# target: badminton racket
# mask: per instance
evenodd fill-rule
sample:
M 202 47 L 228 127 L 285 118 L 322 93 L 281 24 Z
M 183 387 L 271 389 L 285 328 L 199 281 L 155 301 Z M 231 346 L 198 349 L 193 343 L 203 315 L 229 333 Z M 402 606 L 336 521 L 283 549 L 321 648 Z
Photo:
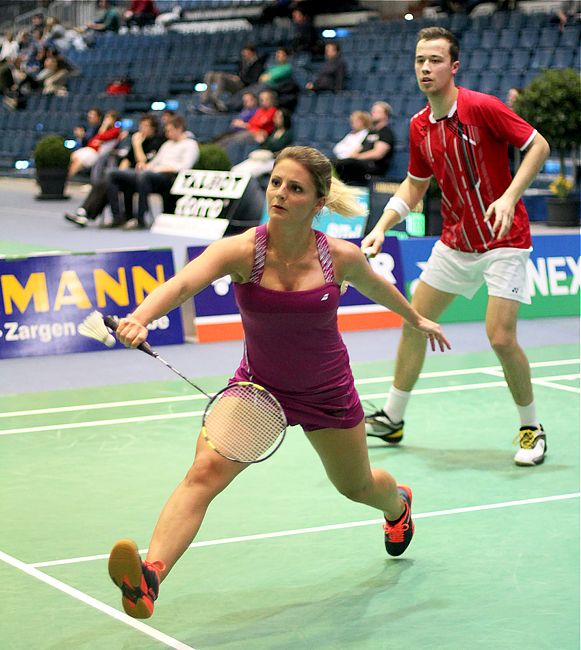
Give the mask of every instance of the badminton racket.
M 159 361 L 209 400 L 204 411 L 201 432 L 206 443 L 219 454 L 231 461 L 248 464 L 261 462 L 271 457 L 281 445 L 285 437 L 287 422 L 283 409 L 275 396 L 262 386 L 251 381 L 233 382 L 211 395 L 186 377 L 158 354 L 148 342 L 138 345 L 138 349 Z M 102 316 L 101 321 L 103 330 L 117 331 L 118 320 L 111 316 Z M 102 335 L 92 337 L 103 341 Z

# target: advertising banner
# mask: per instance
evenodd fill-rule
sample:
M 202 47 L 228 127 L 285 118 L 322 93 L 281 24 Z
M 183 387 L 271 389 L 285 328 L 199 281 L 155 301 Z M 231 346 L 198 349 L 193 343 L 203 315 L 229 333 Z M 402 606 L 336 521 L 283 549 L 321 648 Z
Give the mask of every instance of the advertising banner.
M 186 329 L 200 342 L 208 342 L 226 340 L 240 340 L 243 336 L 241 321 L 230 276 L 226 276 L 217 280 L 196 295 L 193 302 L 195 333 L 186 321 Z M 339 329 L 343 331 L 397 327 L 401 324 L 401 317 L 383 307 L 375 304 L 352 287 L 348 287 L 341 299 L 338 315 Z M 394 237 L 387 237 L 381 253 L 369 262 L 375 270 L 403 291 L 403 271 L 400 256 L 398 240 Z M 206 250 L 204 246 L 187 248 L 188 262 Z M 353 243 L 359 246 L 361 239 L 353 239 Z
M 252 179 L 251 174 L 239 174 L 230 172 L 201 170 L 180 170 L 169 192 L 177 197 L 174 214 L 162 213 L 156 217 L 152 229 L 155 233 L 187 236 L 193 238 L 210 241 L 215 241 L 223 236 L 230 223 L 239 212 L 238 208 L 242 207 L 245 214 L 240 216 L 252 221 L 252 215 L 247 214 L 253 210 L 250 199 L 246 194 L 251 194 L 249 185 Z M 254 222 L 257 223 L 260 216 L 260 207 L 254 217 Z M 260 205 L 263 200 L 263 193 L 260 193 Z M 253 181 L 252 189 L 254 190 L 257 182 Z M 241 205 L 243 197 L 245 205 Z
M 134 310 L 152 290 L 174 274 L 173 256 L 170 249 L 154 250 L 101 251 L 94 253 L 46 255 L 0 259 L 0 358 L 5 358 L 103 350 L 103 344 L 78 334 L 78 326 L 92 310 L 121 317 Z M 150 325 L 149 342 L 155 346 L 184 342 L 180 310 L 176 309 Z
M 544 235 L 532 236 L 533 248 L 527 270 L 532 303 L 521 307 L 520 318 L 533 318 L 555 316 L 579 315 L 579 291 L 580 245 L 579 234 L 573 235 Z M 430 255 L 433 246 L 437 238 L 428 238 L 404 240 L 400 242 L 405 281 L 406 295 L 411 298 L 421 272 Z M 457 297 L 441 318 L 441 322 L 462 322 L 484 320 L 488 298 L 486 286 L 482 286 L 471 301 L 461 297 Z

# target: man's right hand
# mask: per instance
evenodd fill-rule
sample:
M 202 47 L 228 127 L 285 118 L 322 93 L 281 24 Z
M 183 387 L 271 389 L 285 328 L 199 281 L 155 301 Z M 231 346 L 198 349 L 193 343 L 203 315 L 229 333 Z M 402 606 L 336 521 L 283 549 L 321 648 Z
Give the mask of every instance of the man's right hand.
M 375 228 L 361 241 L 361 249 L 365 251 L 365 249 L 370 249 L 367 256 L 372 257 L 378 254 L 381 250 L 382 245 L 385 239 L 385 233 L 380 229 Z

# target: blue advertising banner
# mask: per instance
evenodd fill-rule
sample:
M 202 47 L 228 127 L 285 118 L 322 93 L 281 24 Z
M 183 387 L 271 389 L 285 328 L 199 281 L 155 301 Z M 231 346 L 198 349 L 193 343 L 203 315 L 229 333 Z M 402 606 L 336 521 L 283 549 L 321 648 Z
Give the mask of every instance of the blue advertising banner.
M 79 334 L 78 326 L 92 310 L 121 317 L 134 310 L 153 289 L 174 274 L 173 256 L 170 249 L 153 250 L 103 251 L 92 253 L 57 255 L 37 255 L 28 257 L 0 259 L 0 359 L 5 358 L 103 350 L 103 345 Z M 181 315 L 178 308 L 151 324 L 149 340 L 153 346 L 184 342 Z
M 580 241 L 578 234 L 572 235 L 538 235 L 532 237 L 533 249 L 527 267 L 529 286 L 532 304 L 521 306 L 520 317 L 530 318 L 579 315 Z M 409 298 L 415 289 L 419 276 L 429 257 L 437 237 L 404 240 L 400 241 L 406 292 Z M 456 322 L 484 320 L 487 300 L 487 290 L 483 285 L 471 301 L 459 296 L 446 311 L 442 318 L 442 322 Z

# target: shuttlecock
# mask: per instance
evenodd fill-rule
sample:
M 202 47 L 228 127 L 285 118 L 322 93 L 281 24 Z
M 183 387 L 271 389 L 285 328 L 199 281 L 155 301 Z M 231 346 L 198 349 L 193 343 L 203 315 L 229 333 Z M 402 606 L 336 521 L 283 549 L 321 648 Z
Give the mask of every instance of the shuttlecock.
M 79 334 L 96 340 L 111 348 L 115 346 L 117 340 L 109 331 L 104 323 L 102 314 L 97 311 L 90 313 L 78 327 Z

